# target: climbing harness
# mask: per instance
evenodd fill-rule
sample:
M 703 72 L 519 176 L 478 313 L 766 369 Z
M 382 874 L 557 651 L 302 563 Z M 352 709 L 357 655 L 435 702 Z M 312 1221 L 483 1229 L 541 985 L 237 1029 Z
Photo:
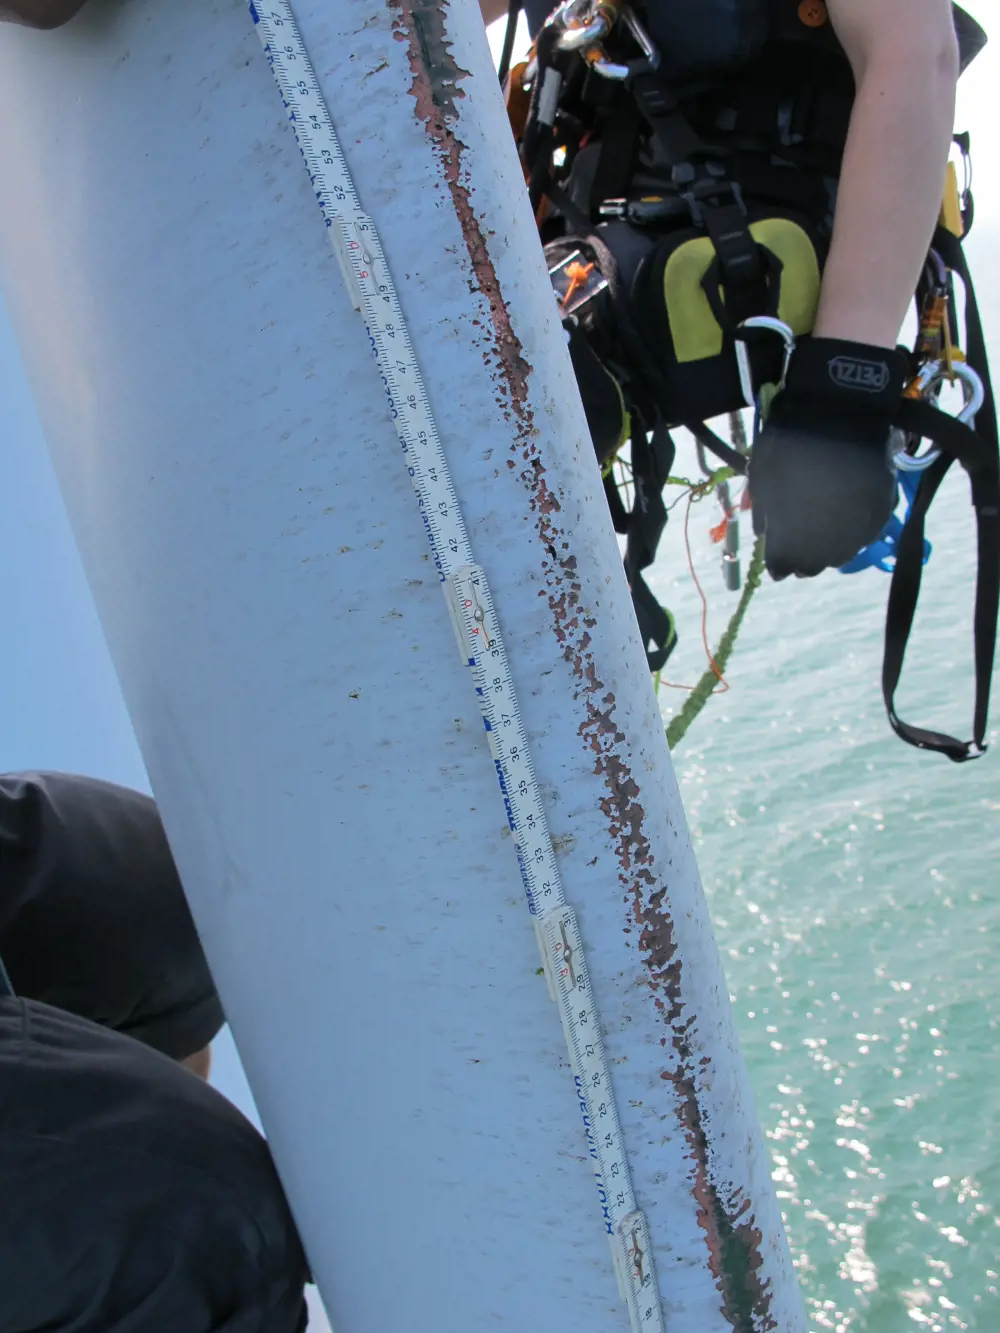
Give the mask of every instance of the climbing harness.
M 710 428 L 709 421 L 751 405 L 759 414 L 782 383 L 797 339 L 810 333 L 815 319 L 854 91 L 851 69 L 822 7 L 803 7 L 794 0 L 701 0 L 697 8 L 664 0 L 563 0 L 540 29 L 528 59 L 511 70 L 505 84 L 507 104 L 615 527 L 625 538 L 625 566 L 651 671 L 660 673 L 678 641 L 674 620 L 651 593 L 645 576 L 656 555 L 669 511 L 656 496 L 670 475 L 675 451 L 671 431 L 680 426 L 740 476 L 747 461 Z M 894 452 L 906 509 L 848 568 L 892 568 L 882 688 L 891 725 L 903 740 L 960 761 L 983 754 L 1000 585 L 997 526 L 1000 503 L 1000 447 L 989 371 L 974 292 L 960 242 L 973 220 L 969 138 L 958 135 L 961 168 L 949 164 L 941 218 L 916 294 L 920 328 L 911 358 L 912 376 L 895 424 Z M 947 470 L 957 459 L 970 477 L 979 538 L 975 652 L 977 695 L 972 740 L 964 742 L 902 722 L 893 706 L 927 550 L 923 533 L 927 509 Z M 959 6 L 953 8 L 963 70 L 986 42 L 985 33 Z M 723 490 L 726 587 L 738 586 L 732 501 Z M 615 470 L 606 467 L 628 440 L 632 457 L 632 504 L 618 492 Z M 941 385 L 957 382 L 966 390 L 965 407 L 955 419 L 938 407 Z M 965 351 L 960 348 L 955 279 L 965 286 Z

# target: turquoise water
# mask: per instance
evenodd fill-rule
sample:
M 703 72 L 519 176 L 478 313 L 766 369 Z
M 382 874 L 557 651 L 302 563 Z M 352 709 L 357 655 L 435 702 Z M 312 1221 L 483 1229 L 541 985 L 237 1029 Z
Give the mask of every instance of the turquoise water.
M 813 1330 L 862 1333 L 1000 1329 L 1000 1130 L 998 1124 L 1000 993 L 1000 747 L 975 764 L 960 766 L 902 745 L 887 726 L 878 685 L 887 576 L 873 572 L 761 587 L 728 672 L 729 694 L 714 698 L 674 755 L 719 941 Z M 956 475 L 932 509 L 929 534 L 935 543 L 899 703 L 901 716 L 968 736 L 972 713 L 971 618 L 975 547 L 967 485 Z M 671 679 L 693 684 L 705 664 L 699 628 L 700 605 L 686 566 L 682 507 L 675 511 L 651 585 L 677 615 L 683 640 L 669 665 Z M 736 601 L 722 586 L 718 551 L 706 534 L 720 513 L 711 499 L 691 512 L 693 556 L 711 605 L 710 638 L 716 640 Z M 663 690 L 664 714 L 681 705 L 683 694 Z M 695 469 L 694 457 L 682 452 L 677 467 Z

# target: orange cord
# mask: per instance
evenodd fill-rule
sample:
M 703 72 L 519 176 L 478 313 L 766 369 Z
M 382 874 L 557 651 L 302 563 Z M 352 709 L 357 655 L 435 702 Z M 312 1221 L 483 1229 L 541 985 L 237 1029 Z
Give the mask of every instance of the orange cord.
M 685 544 L 689 571 L 702 603 L 701 625 L 703 644 L 707 660 L 721 687 L 712 691 L 713 695 L 727 693 L 730 688 L 721 671 L 716 664 L 708 639 L 708 602 L 694 565 L 690 540 L 689 525 L 691 510 L 695 497 L 693 490 L 688 496 L 688 502 L 685 514 L 684 529 Z M 692 693 L 697 687 L 666 681 L 661 677 L 660 684 L 666 687 Z
M 574 261 L 566 267 L 566 274 L 569 279 L 567 290 L 562 300 L 562 304 L 564 308 L 568 306 L 569 302 L 578 289 L 587 281 L 594 269 L 594 262 L 585 264 L 578 261 Z
M 733 516 L 732 511 L 726 513 L 722 520 L 716 525 L 709 528 L 709 535 L 713 544 L 720 544 L 724 539 L 728 529 L 729 523 Z
M 713 543 L 718 544 L 722 542 L 726 535 L 729 523 L 735 518 L 739 512 L 748 512 L 751 508 L 752 503 L 750 497 L 748 487 L 745 487 L 738 504 L 735 508 L 731 507 L 724 511 L 725 516 L 717 525 L 710 527 L 709 534 Z

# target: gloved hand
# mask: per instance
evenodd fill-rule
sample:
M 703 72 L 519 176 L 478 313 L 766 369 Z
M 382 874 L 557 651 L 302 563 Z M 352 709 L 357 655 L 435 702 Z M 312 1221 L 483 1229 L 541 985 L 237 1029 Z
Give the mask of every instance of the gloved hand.
M 766 536 L 766 565 L 773 579 L 816 576 L 825 568 L 842 566 L 878 537 L 896 506 L 897 484 L 889 447 L 890 428 L 902 395 L 908 364 L 905 352 L 834 339 L 803 338 L 793 354 L 783 390 L 777 394 L 751 456 L 748 473 L 755 533 Z

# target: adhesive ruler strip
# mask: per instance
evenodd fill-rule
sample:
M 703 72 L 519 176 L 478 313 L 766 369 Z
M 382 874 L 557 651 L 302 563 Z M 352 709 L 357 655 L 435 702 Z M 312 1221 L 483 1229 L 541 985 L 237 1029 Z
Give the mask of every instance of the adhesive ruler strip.
M 496 614 L 484 571 L 476 565 L 459 568 L 452 579 L 454 609 L 512 830 L 550 994 L 558 1006 L 569 1052 L 591 1160 L 621 1296 L 628 1306 L 633 1333 L 663 1333 L 664 1327 L 646 1219 L 636 1205 L 599 1019 L 591 990 L 582 938 L 574 910 L 565 900 Z
M 249 1 L 249 9 L 291 121 L 354 305 L 364 319 L 425 527 L 467 665 L 472 673 L 551 993 L 560 1010 L 619 1287 L 635 1333 L 665 1333 L 646 1220 L 636 1208 L 613 1090 L 575 913 L 564 901 L 557 865 L 496 614 L 483 570 L 476 566 L 419 367 L 374 224 L 363 211 L 308 53 L 287 0 Z

